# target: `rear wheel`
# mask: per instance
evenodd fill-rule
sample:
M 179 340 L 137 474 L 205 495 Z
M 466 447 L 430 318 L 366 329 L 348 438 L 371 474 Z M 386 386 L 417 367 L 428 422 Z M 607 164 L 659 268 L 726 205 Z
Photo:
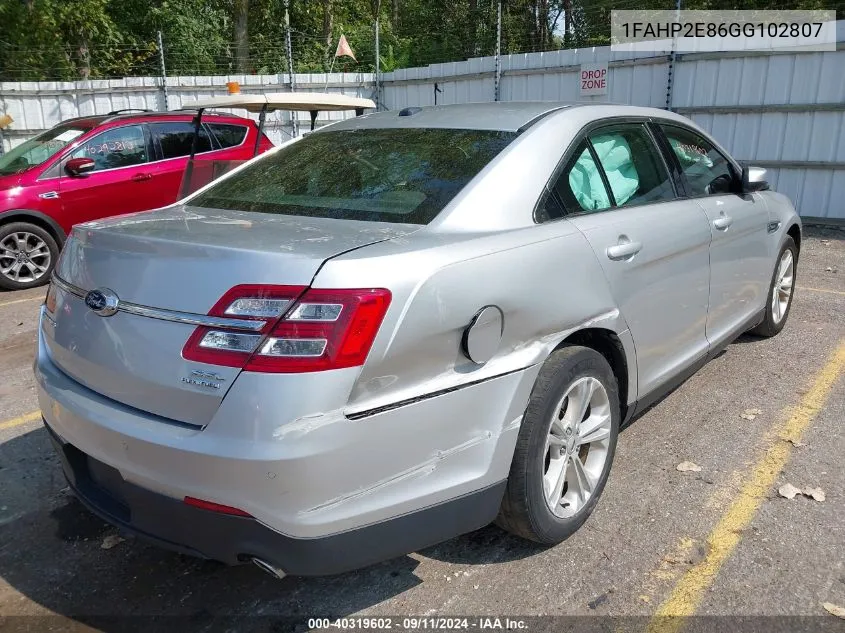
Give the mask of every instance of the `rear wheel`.
M 764 319 L 762 323 L 750 331 L 752 334 L 764 337 L 772 337 L 779 333 L 785 325 L 791 306 L 797 270 L 798 250 L 792 237 L 787 237 L 778 256 L 770 285 Z
M 13 222 L 0 227 L 0 289 L 17 290 L 35 287 L 48 282 L 59 253 L 59 248 L 54 238 L 45 229 L 32 224 L 21 222 Z
M 591 514 L 606 484 L 615 451 L 620 420 L 620 411 L 617 382 L 609 364 L 601 354 L 587 347 L 569 346 L 554 352 L 540 372 L 522 422 L 505 494 L 497 523 L 514 534 L 545 544 L 557 544 L 575 532 Z

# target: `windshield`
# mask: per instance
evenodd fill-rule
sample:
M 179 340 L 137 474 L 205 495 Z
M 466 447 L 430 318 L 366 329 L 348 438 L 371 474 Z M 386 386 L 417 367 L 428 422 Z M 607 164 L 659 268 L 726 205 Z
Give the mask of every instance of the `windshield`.
M 358 130 L 315 133 L 256 162 L 208 189 L 189 202 L 192 206 L 238 210 L 277 214 L 371 221 L 428 224 L 475 175 L 515 138 L 516 133 L 510 132 L 446 129 L 362 129 Z
M 43 163 L 49 159 L 75 139 L 90 130 L 92 126 L 87 126 L 76 123 L 69 123 L 54 127 L 19 145 L 0 157 L 0 175 L 8 175 L 18 173 Z

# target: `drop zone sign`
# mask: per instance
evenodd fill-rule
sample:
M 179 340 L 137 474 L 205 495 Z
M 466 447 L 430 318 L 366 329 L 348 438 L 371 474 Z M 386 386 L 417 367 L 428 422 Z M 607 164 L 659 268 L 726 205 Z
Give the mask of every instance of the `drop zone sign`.
M 606 95 L 608 91 L 608 68 L 607 63 L 594 63 L 590 64 L 581 64 L 580 69 L 580 96 Z

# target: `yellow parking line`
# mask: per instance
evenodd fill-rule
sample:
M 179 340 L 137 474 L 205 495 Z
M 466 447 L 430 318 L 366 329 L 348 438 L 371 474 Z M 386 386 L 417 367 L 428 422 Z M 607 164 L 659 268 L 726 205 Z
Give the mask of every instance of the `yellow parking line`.
M 2 303 L 0 303 L 0 308 L 11 305 L 16 304 L 32 301 L 43 301 L 45 297 L 39 296 L 35 297 L 20 299 L 14 300 Z
M 845 339 L 843 339 L 822 369 L 816 374 L 811 387 L 785 422 L 775 428 L 768 434 L 764 453 L 746 478 L 736 498 L 707 538 L 708 551 L 703 560 L 691 567 L 677 583 L 668 598 L 659 608 L 649 623 L 648 633 L 677 633 L 684 625 L 684 616 L 690 616 L 695 614 L 705 593 L 713 583 L 722 565 L 730 556 L 740 541 L 743 530 L 749 526 L 761 504 L 789 459 L 792 446 L 787 440 L 791 439 L 798 440 L 804 430 L 808 427 L 824 404 L 845 366 Z
M 23 415 L 0 423 L 0 430 L 4 430 L 16 427 L 37 420 L 41 420 L 41 412 L 38 410 Z
M 797 289 L 815 292 L 825 293 L 832 294 L 841 295 L 845 296 L 845 291 L 841 291 L 808 287 L 800 286 L 796 286 Z

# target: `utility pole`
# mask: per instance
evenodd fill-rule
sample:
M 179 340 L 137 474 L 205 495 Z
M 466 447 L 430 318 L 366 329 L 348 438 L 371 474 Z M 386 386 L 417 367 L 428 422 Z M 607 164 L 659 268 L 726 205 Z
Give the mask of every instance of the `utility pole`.
M 157 33 L 157 38 L 159 53 L 160 65 L 162 88 L 164 100 L 164 111 L 169 110 L 169 104 L 167 82 L 166 72 L 164 51 L 162 35 L 160 29 Z
M 494 90 L 494 101 L 500 101 L 501 67 L 501 47 L 502 25 L 502 1 L 498 0 L 497 13 L 497 31 L 496 40 L 495 63 Z
M 376 95 L 376 109 L 381 110 L 381 100 L 380 95 L 381 91 L 380 74 L 380 57 L 379 34 L 379 20 L 377 15 L 375 22 L 375 73 Z
M 290 86 L 291 92 L 295 91 L 295 80 L 292 55 L 292 48 L 290 28 L 289 9 L 289 0 L 285 0 L 284 4 L 285 10 L 285 29 L 286 49 L 290 82 Z M 291 112 L 292 129 L 293 137 L 298 137 L 298 116 L 296 112 Z
M 673 97 L 674 69 L 676 61 L 676 39 L 673 37 L 671 52 L 668 67 L 666 105 L 665 109 L 670 110 L 671 112 Z M 680 13 L 682 0 L 676 0 L 676 13 L 675 17 L 677 23 L 680 21 Z
M 380 70 L 380 47 L 379 43 L 380 27 L 379 22 L 380 4 L 380 0 L 372 0 L 372 5 L 374 16 L 374 24 L 375 64 L 375 81 L 376 111 L 381 110 L 381 93 Z

